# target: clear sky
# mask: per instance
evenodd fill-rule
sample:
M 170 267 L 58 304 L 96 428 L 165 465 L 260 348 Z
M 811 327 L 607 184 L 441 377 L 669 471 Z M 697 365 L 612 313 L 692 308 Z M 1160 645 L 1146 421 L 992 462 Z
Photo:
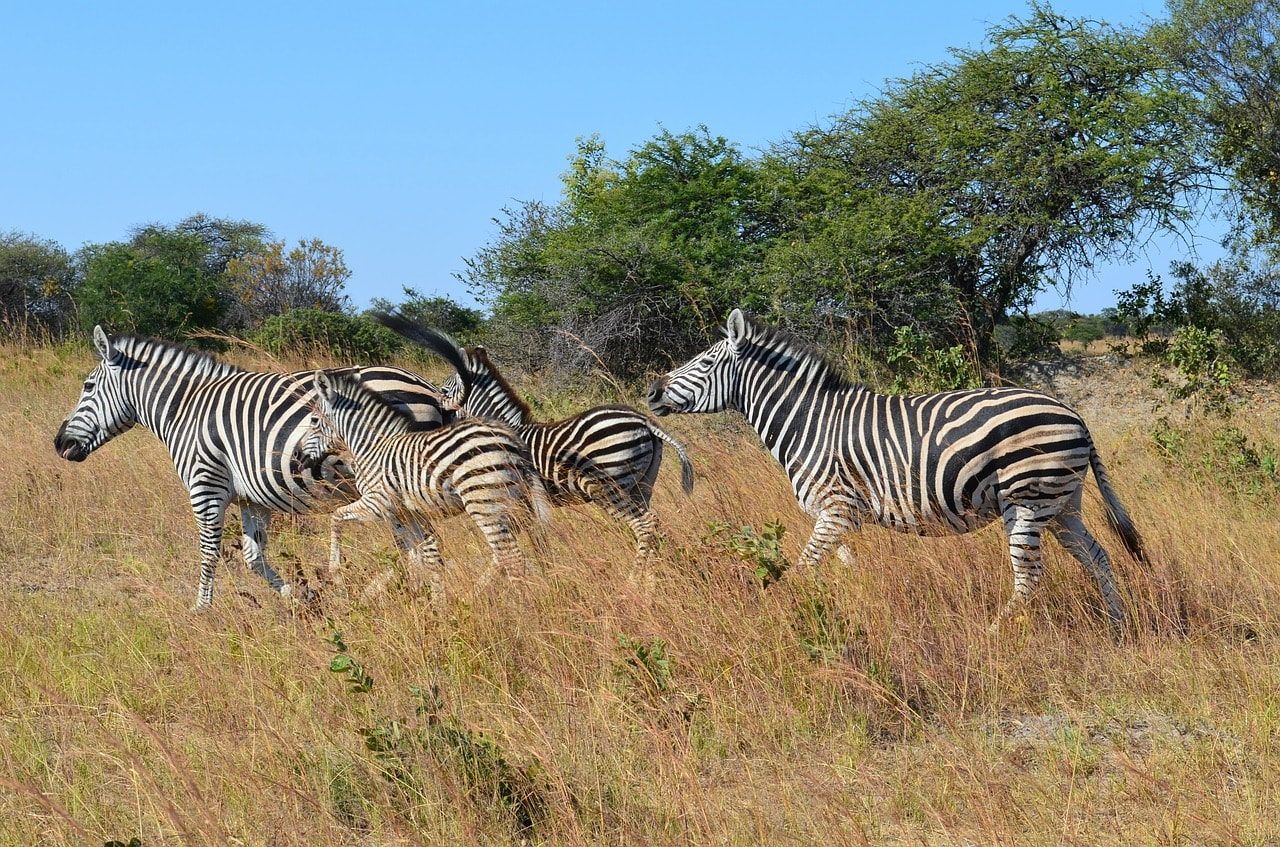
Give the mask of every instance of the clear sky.
M 139 223 L 173 224 L 195 213 L 260 223 L 291 246 L 310 237 L 342 249 L 353 275 L 347 289 L 357 307 L 378 296 L 399 302 L 403 285 L 473 304 L 454 272 L 498 233 L 492 219 L 520 201 L 560 199 L 560 177 L 579 137 L 598 133 L 611 155 L 620 159 L 664 128 L 676 133 L 702 125 L 750 153 L 846 110 L 890 79 L 947 59 L 948 47 L 979 47 L 987 27 L 1028 10 L 1021 0 L 900 0 L 896 2 L 598 2 L 240 2 L 44 2 L 6 3 L 0 27 L 0 164 L 0 230 L 33 233 L 74 251 L 83 244 L 121 240 Z M 1166 248 L 1130 267 L 1109 269 L 1076 291 L 1071 307 L 1091 312 L 1114 303 L 1113 290 L 1143 279 L 1147 266 L 1161 272 L 1185 250 Z M 1058 12 L 1128 25 L 1165 14 L 1161 0 L 1055 0 Z M 1052 294 L 1040 303 L 1045 309 L 1062 305 Z

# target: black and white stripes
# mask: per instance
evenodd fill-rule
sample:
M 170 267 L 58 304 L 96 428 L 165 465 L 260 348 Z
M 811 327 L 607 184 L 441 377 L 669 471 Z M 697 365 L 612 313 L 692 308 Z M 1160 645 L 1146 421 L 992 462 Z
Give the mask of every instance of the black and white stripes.
M 83 462 L 95 449 L 138 423 L 153 431 L 168 448 L 199 525 L 201 569 L 196 608 L 210 606 L 227 506 L 239 502 L 244 526 L 244 554 L 249 566 L 283 594 L 292 589 L 266 562 L 265 550 L 271 513 L 327 510 L 354 497 L 349 472 L 335 456 L 305 471 L 294 456 L 313 409 L 313 372 L 289 374 L 245 372 L 210 355 L 163 341 L 129 336 L 110 338 L 97 326 L 92 337 L 100 362 L 87 378 L 77 406 L 63 422 L 53 441 L 60 457 Z M 432 428 L 453 417 L 432 385 L 407 371 L 393 368 L 337 369 L 357 381 L 366 378 L 404 410 L 418 428 Z
M 483 348 L 463 349 L 444 334 L 419 326 L 399 315 L 376 314 L 375 318 L 404 337 L 442 357 L 457 372 L 442 383 L 441 391 L 461 405 L 466 414 L 503 422 L 511 427 L 527 444 L 534 463 L 554 504 L 593 502 L 614 518 L 628 522 L 636 538 L 638 560 L 644 562 L 658 550 L 657 524 L 651 506 L 654 485 L 661 463 L 664 445 L 675 450 L 681 462 L 683 491 L 693 492 L 693 470 L 685 448 L 647 415 L 622 405 L 597 406 L 561 421 L 549 423 L 533 422 L 530 409 L 498 371 Z
M 998 519 L 1005 525 L 1016 590 L 1000 618 L 1030 594 L 1041 574 L 1040 536 L 1048 528 L 1097 580 L 1112 625 L 1119 630 L 1124 618 L 1108 556 L 1081 521 L 1082 485 L 1092 467 L 1111 523 L 1135 557 L 1142 558 L 1141 540 L 1112 488 L 1084 421 L 1073 411 L 1045 394 L 1018 388 L 998 388 L 912 396 L 879 395 L 848 380 L 809 345 L 791 335 L 756 323 L 736 309 L 727 320 L 726 337 L 650 386 L 649 407 L 657 414 L 735 410 L 743 413 L 790 478 L 802 508 L 817 519 L 799 565 L 817 564 L 865 519 L 917 534 L 965 533 Z M 850 554 L 840 545 L 842 559 Z
M 341 525 L 343 521 L 395 521 L 414 524 L 428 533 L 427 547 L 411 551 L 418 566 L 427 566 L 434 600 L 441 600 L 440 560 L 429 522 L 434 518 L 466 512 L 476 524 L 492 548 L 494 566 L 509 577 L 523 577 L 527 566 L 513 535 L 513 506 L 524 503 L 539 520 L 545 520 L 549 506 L 546 493 L 521 440 L 508 428 L 499 423 L 469 417 L 430 431 L 414 431 L 411 419 L 352 377 L 319 371 L 314 375 L 317 404 L 302 445 L 304 462 L 318 461 L 336 449 L 349 455 L 359 499 L 334 511 L 331 520 L 331 573 L 339 572 Z

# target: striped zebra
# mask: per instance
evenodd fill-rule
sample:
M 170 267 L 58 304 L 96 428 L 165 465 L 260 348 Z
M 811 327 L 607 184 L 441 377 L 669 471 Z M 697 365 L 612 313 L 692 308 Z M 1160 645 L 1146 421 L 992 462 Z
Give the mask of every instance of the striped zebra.
M 665 444 L 675 450 L 682 464 L 681 483 L 686 495 L 693 491 L 693 469 L 685 448 L 646 415 L 624 405 L 600 405 L 557 423 L 533 423 L 531 409 L 516 393 L 480 347 L 465 349 L 444 334 L 419 326 L 399 315 L 375 313 L 374 318 L 400 335 L 440 356 L 457 371 L 440 386 L 443 393 L 467 414 L 499 421 L 509 425 L 527 444 L 534 463 L 554 504 L 595 503 L 613 518 L 628 522 L 636 538 L 638 562 L 643 563 L 655 554 L 659 542 L 656 523 L 650 504 Z
M 356 497 L 349 469 L 335 457 L 304 471 L 294 455 L 311 416 L 313 373 L 250 373 L 205 353 L 160 340 L 131 336 L 108 337 L 99 325 L 92 334 L 99 363 L 87 377 L 78 403 L 61 425 L 53 440 L 57 453 L 64 459 L 80 462 L 105 443 L 139 423 L 154 433 L 165 445 L 185 486 L 199 527 L 201 569 L 195 609 L 210 607 L 227 507 L 239 503 L 243 526 L 243 552 L 248 566 L 285 596 L 295 589 L 269 566 L 265 554 L 271 512 L 322 512 Z M 453 418 L 453 410 L 430 383 L 399 368 L 371 367 L 335 369 L 381 392 L 413 419 L 416 428 L 434 428 Z M 421 541 L 416 527 L 400 527 L 403 546 Z
M 442 562 L 429 524 L 433 518 L 467 512 L 492 548 L 494 568 L 509 577 L 524 577 L 528 568 L 512 531 L 513 506 L 525 502 L 540 521 L 545 521 L 549 506 L 545 490 L 520 439 L 503 424 L 468 417 L 429 431 L 415 430 L 408 416 L 352 377 L 317 371 L 314 376 L 316 407 L 300 448 L 304 464 L 320 461 L 338 449 L 347 452 L 360 498 L 335 510 L 331 517 L 330 572 L 337 572 L 341 565 L 341 527 L 344 521 L 392 521 L 420 526 L 429 533 L 425 544 L 410 551 L 414 566 L 428 573 L 433 601 L 443 599 Z
M 1041 575 L 1040 535 L 1047 527 L 1096 580 L 1114 631 L 1121 632 L 1125 620 L 1108 555 L 1086 529 L 1081 516 L 1083 481 L 1092 467 L 1109 521 L 1135 559 L 1144 560 L 1140 536 L 1113 490 L 1085 423 L 1074 411 L 1044 394 L 1019 388 L 995 388 L 911 396 L 882 396 L 850 381 L 810 345 L 785 332 L 762 325 L 734 309 L 727 321 L 725 337 L 685 364 L 652 383 L 647 402 L 654 414 L 740 410 L 790 477 L 801 507 L 817 521 L 799 559 L 799 566 L 816 565 L 837 544 L 843 559 L 853 558 L 840 541 L 867 518 L 885 526 L 922 535 L 966 533 L 998 519 L 1003 521 L 1014 574 L 1014 596 L 1003 608 L 992 629 L 1031 594 Z

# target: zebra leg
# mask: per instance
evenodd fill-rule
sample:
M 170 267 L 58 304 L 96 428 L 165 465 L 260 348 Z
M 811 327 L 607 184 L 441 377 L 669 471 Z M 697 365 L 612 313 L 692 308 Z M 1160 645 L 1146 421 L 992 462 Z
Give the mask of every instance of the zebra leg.
M 243 552 L 246 563 L 252 571 L 262 577 L 272 589 L 285 596 L 290 596 L 292 586 L 284 581 L 268 563 L 265 552 L 271 518 L 271 510 L 252 504 L 242 503 L 240 508 L 243 527 Z
M 848 532 L 855 531 L 860 528 L 861 522 L 857 515 L 851 513 L 847 516 L 839 510 L 828 508 L 818 512 L 814 528 L 796 563 L 795 570 L 801 571 L 810 566 L 815 567 L 823 561 L 833 548 L 840 544 L 841 540 Z
M 1003 515 L 1014 579 L 1014 593 L 989 628 L 992 633 L 997 633 L 1003 621 L 1009 617 L 1017 607 L 1026 603 L 1039 581 L 1042 572 L 1041 549 L 1041 534 L 1045 520 L 1037 516 L 1036 510 L 1023 505 L 1014 504 L 1006 507 Z
M 420 593 L 425 586 L 434 600 L 443 599 L 444 591 L 442 579 L 443 563 L 437 538 L 431 525 L 420 519 L 405 521 L 393 518 L 392 525 L 396 543 L 406 564 L 406 585 L 412 593 Z M 390 569 L 379 578 L 384 587 L 394 575 L 394 569 Z
M 1088 531 L 1078 513 L 1060 513 L 1051 525 L 1054 535 L 1066 550 L 1083 565 L 1085 569 L 1093 578 L 1098 586 L 1108 613 L 1109 623 L 1113 636 L 1119 638 L 1124 631 L 1125 616 L 1108 554 Z
M 225 499 L 217 499 L 211 502 L 202 504 L 203 508 L 196 507 L 195 512 L 199 528 L 199 543 L 201 555 L 201 568 L 196 601 L 192 611 L 201 611 L 209 608 L 212 603 L 214 579 L 218 563 L 221 557 L 221 547 L 227 503 Z
M 501 573 L 509 580 L 523 580 L 528 574 L 527 562 L 515 539 L 509 513 L 493 513 L 488 510 L 473 508 L 469 503 L 466 510 L 473 519 L 493 551 L 493 558 L 490 568 L 479 580 L 481 586 L 487 584 L 495 570 Z

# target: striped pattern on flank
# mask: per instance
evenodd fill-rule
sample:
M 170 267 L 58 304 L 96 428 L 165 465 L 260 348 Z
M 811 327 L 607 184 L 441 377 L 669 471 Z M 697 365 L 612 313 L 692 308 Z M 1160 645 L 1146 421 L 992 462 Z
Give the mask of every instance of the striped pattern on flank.
M 295 455 L 311 415 L 313 373 L 249 373 L 209 355 L 168 342 L 131 336 L 109 338 L 100 326 L 94 329 L 94 347 L 101 361 L 86 379 L 79 401 L 53 438 L 58 454 L 67 460 L 82 461 L 112 438 L 138 424 L 150 429 L 166 446 L 189 497 L 199 527 L 201 569 L 196 608 L 210 606 L 227 507 L 239 503 L 244 527 L 243 549 L 247 564 L 277 590 L 288 594 L 293 588 L 268 565 L 265 554 L 271 512 L 324 512 L 355 497 L 349 469 L 333 456 L 308 469 L 301 468 Z M 454 416 L 433 385 L 405 370 L 381 367 L 335 369 L 352 379 L 369 379 L 410 417 L 417 428 L 437 427 Z
M 520 505 L 528 506 L 541 521 L 546 519 L 548 497 L 521 441 L 509 428 L 495 422 L 466 418 L 433 430 L 415 431 L 407 415 L 349 377 L 319 371 L 314 376 L 317 401 L 301 450 L 305 460 L 314 461 L 336 449 L 348 453 L 359 499 L 334 511 L 331 521 L 331 572 L 339 572 L 341 528 L 343 521 L 397 521 L 418 526 L 429 536 L 424 546 L 410 551 L 415 565 L 427 569 L 435 600 L 442 599 L 441 563 L 431 530 L 432 519 L 465 513 L 474 521 L 493 551 L 493 565 L 508 577 L 522 577 L 527 565 L 513 534 L 514 509 Z
M 725 338 L 657 381 L 649 389 L 649 407 L 657 414 L 740 410 L 788 474 L 802 509 L 817 519 L 798 565 L 815 565 L 835 548 L 846 561 L 852 556 L 841 540 L 868 520 L 903 531 L 927 535 L 968 532 L 1000 519 L 1004 524 L 1014 576 L 1014 594 L 995 624 L 1029 596 L 1041 575 L 1040 538 L 1047 528 L 1098 582 L 1112 628 L 1120 632 L 1125 620 L 1108 555 L 1087 530 L 1081 520 L 1082 486 L 1089 469 L 1093 469 L 1110 522 L 1134 557 L 1144 558 L 1140 538 L 1113 489 L 1084 422 L 1073 410 L 1045 394 L 1020 388 L 996 388 L 911 396 L 880 395 L 850 381 L 810 345 L 790 334 L 757 323 L 736 309 L 728 319 Z
M 657 550 L 659 542 L 656 519 L 651 507 L 652 496 L 665 445 L 676 451 L 681 463 L 682 488 L 687 495 L 693 491 L 693 470 L 685 448 L 647 415 L 622 405 L 601 405 L 564 420 L 550 423 L 533 422 L 531 410 L 494 365 L 483 348 L 462 348 L 445 335 L 418 325 L 398 315 L 380 313 L 375 318 L 398 334 L 443 358 L 457 371 L 441 385 L 442 392 L 461 405 L 467 414 L 507 423 L 526 443 L 535 466 L 555 504 L 594 503 L 612 517 L 629 524 L 635 536 L 638 562 L 646 562 Z

